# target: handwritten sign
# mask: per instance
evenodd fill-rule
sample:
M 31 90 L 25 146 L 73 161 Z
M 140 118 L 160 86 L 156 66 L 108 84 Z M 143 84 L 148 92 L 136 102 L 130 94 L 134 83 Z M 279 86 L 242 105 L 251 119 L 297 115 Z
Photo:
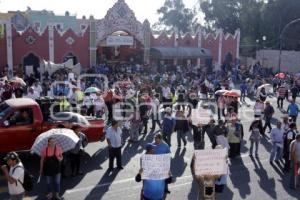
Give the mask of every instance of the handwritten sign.
M 144 179 L 157 180 L 161 180 L 169 178 L 169 175 L 171 158 L 170 154 L 164 154 L 158 155 L 146 154 L 142 156 L 143 180 Z
M 227 153 L 227 149 L 216 149 L 212 150 L 195 150 L 195 173 L 197 176 L 210 175 L 223 175 L 227 174 L 228 170 L 228 166 L 226 160 Z
M 203 125 L 205 125 L 209 123 L 212 117 L 212 113 L 211 110 L 207 109 L 192 109 L 191 116 L 192 124 L 196 126 L 200 124 Z

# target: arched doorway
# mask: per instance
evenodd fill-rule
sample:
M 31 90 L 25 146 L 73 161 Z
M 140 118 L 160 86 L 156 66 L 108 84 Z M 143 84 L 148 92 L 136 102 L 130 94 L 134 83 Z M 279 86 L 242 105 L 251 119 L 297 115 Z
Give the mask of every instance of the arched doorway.
M 97 55 L 97 60 L 99 65 L 99 63 L 110 62 L 130 62 L 141 63 L 143 58 L 141 54 L 143 48 L 143 44 L 132 35 L 125 31 L 116 31 L 109 35 L 98 44 Z
M 77 58 L 73 53 L 69 52 L 65 57 L 64 55 L 63 62 L 65 62 L 71 59 L 73 61 L 73 65 L 76 65 L 78 63 L 78 59 Z
M 37 78 L 38 76 L 38 69 L 40 66 L 40 61 L 39 59 L 35 54 L 31 53 L 29 54 L 25 57 L 24 57 L 23 61 L 23 65 L 25 74 L 29 76 L 30 74 L 34 74 Z

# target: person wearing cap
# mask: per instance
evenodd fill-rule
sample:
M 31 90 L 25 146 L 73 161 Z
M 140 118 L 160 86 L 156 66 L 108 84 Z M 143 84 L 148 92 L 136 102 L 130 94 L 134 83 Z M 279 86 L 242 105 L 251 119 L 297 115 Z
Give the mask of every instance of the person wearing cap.
M 115 157 L 117 161 L 117 169 L 121 170 L 123 169 L 122 164 L 122 157 L 121 153 L 122 143 L 122 131 L 117 120 L 112 120 L 112 122 L 111 127 L 108 128 L 106 132 L 106 139 L 108 144 L 109 156 L 109 166 L 108 170 L 111 171 L 113 170 L 114 161 Z
M 163 178 L 163 180 L 156 180 L 144 179 L 143 182 L 143 187 L 141 193 L 141 199 L 146 200 L 161 200 L 165 199 L 166 194 L 165 192 L 166 182 Z M 155 149 L 156 145 L 152 143 L 148 143 L 146 146 L 146 153 L 144 154 L 155 154 Z M 143 169 L 141 168 L 135 178 L 136 182 L 140 182 L 142 179 L 142 177 Z
M 270 164 L 271 162 L 271 165 L 274 160 L 274 157 L 276 162 L 277 162 L 282 158 L 283 144 L 283 139 L 284 131 L 282 127 L 282 123 L 279 121 L 277 121 L 277 127 L 272 129 L 271 132 L 270 138 L 273 146 L 272 147 L 271 153 L 270 156 Z M 275 156 L 276 154 L 276 158 Z
M 294 189 L 296 189 L 297 185 L 299 185 L 299 183 L 297 183 L 299 179 L 300 160 L 300 134 L 297 134 L 295 138 L 296 139 L 292 141 L 290 145 L 290 157 L 292 169 L 290 176 L 290 187 Z
M 249 132 L 251 133 L 250 136 L 250 151 L 249 156 L 252 156 L 253 151 L 253 147 L 255 143 L 255 157 L 259 158 L 258 157 L 258 152 L 259 144 L 261 136 L 260 136 L 263 132 L 262 122 L 261 122 L 260 118 L 255 118 L 251 125 L 250 124 Z
M 171 134 L 173 133 L 175 126 L 175 120 L 172 116 L 172 111 L 171 107 L 167 107 L 165 110 L 165 115 L 163 119 L 162 126 L 162 134 L 165 141 L 170 147 L 171 145 Z
M 0 166 L 4 175 L 4 176 L 8 183 L 8 191 L 10 195 L 10 199 L 13 200 L 22 200 L 24 196 L 25 192 L 25 191 L 21 183 L 23 183 L 25 174 L 24 168 L 22 163 L 17 153 L 15 152 L 9 152 L 4 159 L 6 160 L 7 164 L 7 165 Z
M 274 109 L 272 105 L 271 105 L 269 101 L 266 101 L 266 105 L 264 111 L 265 120 L 265 124 L 263 128 L 263 133 L 264 131 L 263 137 L 265 134 L 265 132 L 267 127 L 269 128 L 269 132 L 271 132 L 272 127 L 271 124 L 271 120 L 274 114 Z

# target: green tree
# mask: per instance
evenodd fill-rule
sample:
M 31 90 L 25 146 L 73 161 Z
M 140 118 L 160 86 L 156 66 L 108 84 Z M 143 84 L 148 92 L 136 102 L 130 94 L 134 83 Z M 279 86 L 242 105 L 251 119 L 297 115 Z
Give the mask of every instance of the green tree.
M 160 15 L 159 20 L 154 26 L 154 29 L 158 29 L 160 30 L 164 29 L 167 31 L 173 30 L 176 28 L 181 32 L 185 33 L 191 31 L 195 22 L 196 18 L 195 17 L 195 13 L 192 9 L 186 8 L 182 0 L 165 0 L 165 2 L 163 6 L 156 11 Z

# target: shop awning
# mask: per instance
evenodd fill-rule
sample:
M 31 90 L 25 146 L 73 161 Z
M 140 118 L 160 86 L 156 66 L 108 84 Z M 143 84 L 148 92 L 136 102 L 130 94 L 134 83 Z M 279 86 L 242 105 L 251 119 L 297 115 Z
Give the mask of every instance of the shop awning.
M 212 56 L 210 50 L 202 48 L 190 47 L 152 47 L 150 50 L 150 54 L 152 58 L 157 59 L 163 60 L 166 59 L 198 59 L 196 58 L 204 59 L 208 59 L 212 58 Z

